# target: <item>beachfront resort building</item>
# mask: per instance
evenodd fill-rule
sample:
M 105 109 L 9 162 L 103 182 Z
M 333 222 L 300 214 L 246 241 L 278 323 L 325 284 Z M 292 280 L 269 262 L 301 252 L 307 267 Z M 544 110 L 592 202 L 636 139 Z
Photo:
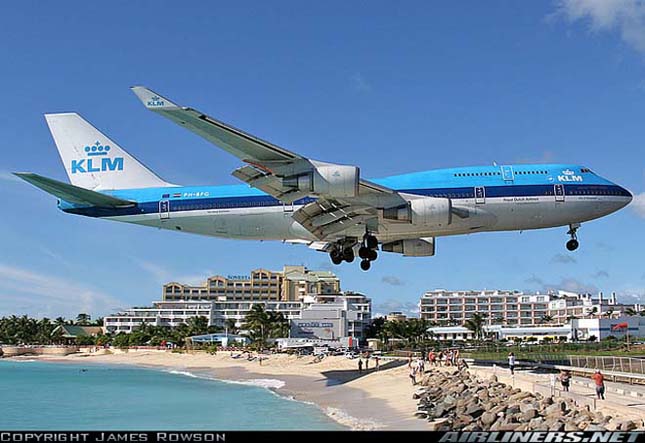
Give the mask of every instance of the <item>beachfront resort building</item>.
M 310 270 L 303 266 L 284 266 L 282 271 L 271 271 L 263 269 L 255 269 L 248 275 L 230 275 L 226 277 L 218 275 L 210 277 L 202 285 L 193 285 L 171 282 L 164 285 L 162 295 L 163 301 L 209 301 L 216 302 L 224 300 L 239 301 L 265 301 L 296 302 L 306 295 L 317 294 L 338 294 L 340 290 L 340 280 L 331 271 L 316 271 Z
M 545 294 L 506 290 L 492 290 L 474 291 L 470 290 L 454 291 L 439 289 L 424 293 L 419 302 L 421 318 L 446 326 L 461 326 L 476 313 L 484 316 L 485 323 L 490 326 L 494 325 L 509 326 L 565 325 L 575 318 L 616 318 L 633 310 L 640 312 L 640 306 L 617 303 L 615 292 L 606 298 L 601 291 L 596 297 L 590 294 L 580 294 L 564 291 Z
M 371 320 L 371 300 L 363 294 L 340 290 L 340 280 L 330 271 L 311 271 L 302 266 L 285 266 L 282 272 L 274 272 L 260 269 L 252 271 L 249 276 L 209 277 L 204 285 L 193 286 L 174 282 L 163 286 L 162 301 L 154 302 L 151 307 L 136 307 L 104 318 L 104 328 L 106 332 L 115 333 L 123 332 L 130 333 L 144 323 L 149 325 L 175 327 L 188 321 L 191 317 L 200 316 L 207 318 L 209 325 L 224 329 L 233 321 L 237 329 L 242 327 L 246 316 L 254 305 L 261 304 L 268 311 L 279 311 L 291 322 L 291 330 L 297 337 L 322 336 L 328 333 L 321 329 L 309 330 L 305 327 L 294 326 L 293 321 L 305 318 L 323 318 L 334 324 L 329 334 L 338 337 L 350 336 L 359 339 L 364 338 L 364 332 Z

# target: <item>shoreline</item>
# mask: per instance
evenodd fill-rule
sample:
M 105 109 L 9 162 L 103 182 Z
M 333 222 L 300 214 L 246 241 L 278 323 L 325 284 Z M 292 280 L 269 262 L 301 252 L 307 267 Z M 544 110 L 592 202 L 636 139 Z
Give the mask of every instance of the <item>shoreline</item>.
M 127 352 L 114 350 L 112 354 L 79 353 L 62 356 L 30 355 L 6 360 L 26 360 L 59 363 L 122 365 L 170 372 L 175 374 L 257 386 L 267 389 L 284 398 L 317 406 L 327 417 L 350 430 L 431 430 L 427 421 L 415 418 L 416 401 L 411 398 L 416 388 L 410 384 L 405 366 L 389 367 L 383 361 L 381 370 L 359 374 L 356 368 L 358 362 L 339 356 L 331 356 L 316 364 L 311 357 L 300 357 L 281 354 L 270 355 L 261 365 L 256 361 L 250 362 L 240 358 L 235 360 L 227 353 L 221 352 L 215 355 L 203 353 L 176 353 L 167 351 L 143 350 L 131 350 Z

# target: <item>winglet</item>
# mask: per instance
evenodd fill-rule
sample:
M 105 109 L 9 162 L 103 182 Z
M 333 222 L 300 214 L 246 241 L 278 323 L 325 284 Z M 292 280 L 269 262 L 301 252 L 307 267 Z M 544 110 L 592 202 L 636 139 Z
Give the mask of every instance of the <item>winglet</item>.
M 180 106 L 166 98 L 143 86 L 134 86 L 130 88 L 134 93 L 148 109 L 154 110 L 174 108 L 179 108 Z

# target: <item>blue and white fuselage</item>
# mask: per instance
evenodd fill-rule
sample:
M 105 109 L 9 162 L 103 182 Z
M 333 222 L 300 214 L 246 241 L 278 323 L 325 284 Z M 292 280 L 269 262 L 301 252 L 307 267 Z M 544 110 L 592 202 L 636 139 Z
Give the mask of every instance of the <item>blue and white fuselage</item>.
M 479 232 L 536 229 L 563 226 L 592 220 L 615 212 L 629 203 L 633 197 L 629 191 L 582 166 L 569 164 L 526 164 L 524 165 L 466 167 L 433 170 L 370 180 L 404 194 L 451 199 L 454 207 L 475 209 L 478 216 L 462 219 L 454 217 L 452 223 L 444 227 L 431 229 L 421 226 L 381 223 L 378 232 L 378 239 L 383 242 L 405 238 L 434 237 Z M 288 205 L 259 190 L 243 185 L 169 187 L 105 191 L 108 195 L 137 202 L 135 206 L 126 208 L 103 208 L 71 204 L 61 200 L 59 206 L 64 212 L 217 237 L 263 240 L 317 240 L 291 216 L 295 210 L 316 199 L 307 197 Z M 345 234 L 360 236 L 364 228 L 358 226 L 355 233 Z

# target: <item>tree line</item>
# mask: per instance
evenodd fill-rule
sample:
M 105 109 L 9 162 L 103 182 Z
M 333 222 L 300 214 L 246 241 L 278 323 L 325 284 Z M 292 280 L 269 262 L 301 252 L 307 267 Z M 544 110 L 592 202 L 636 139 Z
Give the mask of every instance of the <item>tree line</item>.
M 175 327 L 150 325 L 144 322 L 131 333 L 120 332 L 115 334 L 110 333 L 93 336 L 86 335 L 76 337 L 76 344 L 101 346 L 110 345 L 117 347 L 142 346 L 158 346 L 168 342 L 183 347 L 188 337 L 213 333 L 226 332 L 230 334 L 237 334 L 242 330 L 255 348 L 264 348 L 270 346 L 270 339 L 289 336 L 289 323 L 282 313 L 265 310 L 263 305 L 255 304 L 247 315 L 241 328 L 237 327 L 235 320 L 227 318 L 224 327 L 211 325 L 206 317 L 200 316 L 191 317 L 185 322 Z M 62 330 L 55 330 L 59 326 L 69 325 L 82 326 L 103 326 L 102 318 L 92 321 L 88 314 L 80 313 L 74 321 L 59 317 L 54 320 L 47 318 L 37 319 L 26 316 L 13 316 L 0 318 L 0 344 L 17 345 L 48 345 L 65 343 Z

